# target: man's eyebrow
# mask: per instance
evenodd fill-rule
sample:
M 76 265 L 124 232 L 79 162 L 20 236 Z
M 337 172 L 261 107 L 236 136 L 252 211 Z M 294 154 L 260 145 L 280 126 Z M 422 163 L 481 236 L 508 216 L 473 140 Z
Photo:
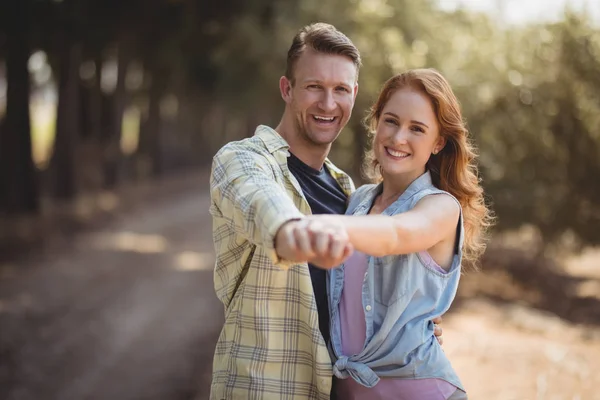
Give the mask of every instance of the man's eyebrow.
M 303 83 L 316 83 L 322 85 L 324 85 L 324 82 L 318 79 L 306 78 L 308 79 L 303 80 Z M 336 86 L 342 86 L 350 88 L 353 86 L 349 84 L 343 82 L 339 82 L 334 84 Z
M 429 129 L 429 126 L 426 124 L 420 121 L 416 120 L 412 120 L 409 122 L 419 125 L 421 125 Z M 400 119 L 399 116 L 392 112 L 388 112 L 390 111 L 386 112 L 385 111 L 384 115 L 390 115 L 396 118 L 396 119 Z

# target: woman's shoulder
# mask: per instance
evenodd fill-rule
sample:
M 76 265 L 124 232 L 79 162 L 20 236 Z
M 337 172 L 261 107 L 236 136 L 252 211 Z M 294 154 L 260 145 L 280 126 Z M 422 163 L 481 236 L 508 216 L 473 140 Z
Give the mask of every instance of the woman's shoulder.
M 443 191 L 437 191 L 422 197 L 414 203 L 413 209 L 418 206 L 423 210 L 436 211 L 441 211 L 443 210 L 452 215 L 459 216 L 461 212 L 462 208 L 459 201 L 450 193 Z
M 455 202 L 460 208 L 460 201 L 451 193 L 432 185 L 416 192 L 412 199 L 412 205 L 413 207 L 418 203 L 422 201 L 432 202 L 439 202 L 446 203 L 449 201 Z

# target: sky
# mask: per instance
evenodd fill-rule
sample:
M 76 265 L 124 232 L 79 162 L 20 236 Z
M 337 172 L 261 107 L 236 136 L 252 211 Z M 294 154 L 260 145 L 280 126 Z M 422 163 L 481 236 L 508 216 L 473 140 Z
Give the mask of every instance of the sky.
M 509 24 L 522 24 L 536 21 L 554 21 L 560 19 L 566 5 L 576 10 L 582 10 L 586 9 L 596 24 L 600 25 L 600 0 L 438 0 L 439 4 L 445 9 L 452 10 L 458 7 L 463 7 L 474 10 L 487 12 L 498 17 Z

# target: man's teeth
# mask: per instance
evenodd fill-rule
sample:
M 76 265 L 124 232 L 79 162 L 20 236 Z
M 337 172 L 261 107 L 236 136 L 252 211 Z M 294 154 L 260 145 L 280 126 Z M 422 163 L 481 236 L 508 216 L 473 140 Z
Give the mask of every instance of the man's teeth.
M 387 150 L 389 154 L 390 154 L 395 157 L 405 157 L 409 155 L 409 154 L 404 152 L 398 151 L 393 150 L 388 148 Z
M 332 122 L 333 121 L 335 117 L 325 117 L 313 115 L 315 116 L 313 116 L 316 120 L 328 122 Z

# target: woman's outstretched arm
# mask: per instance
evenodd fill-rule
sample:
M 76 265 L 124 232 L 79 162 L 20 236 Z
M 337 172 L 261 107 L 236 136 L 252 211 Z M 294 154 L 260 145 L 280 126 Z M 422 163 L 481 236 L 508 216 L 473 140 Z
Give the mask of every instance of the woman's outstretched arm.
M 349 241 L 355 249 L 364 253 L 376 256 L 382 256 L 398 254 L 405 254 L 428 250 L 445 239 L 455 239 L 456 229 L 460 213 L 460 207 L 454 199 L 446 195 L 431 195 L 425 197 L 411 210 L 394 216 L 376 215 L 357 216 L 335 215 L 317 215 L 308 217 L 321 222 L 335 224 L 342 224 L 348 233 Z

